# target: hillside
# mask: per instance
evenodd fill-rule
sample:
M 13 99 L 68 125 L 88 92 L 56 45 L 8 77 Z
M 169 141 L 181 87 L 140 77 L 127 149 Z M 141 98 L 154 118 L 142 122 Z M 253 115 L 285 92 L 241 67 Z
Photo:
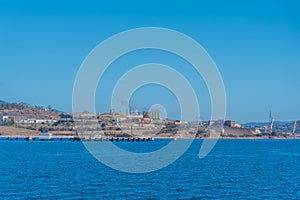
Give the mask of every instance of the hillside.
M 5 102 L 0 104 L 0 116 L 12 116 L 16 122 L 18 120 L 33 118 L 36 119 L 56 119 L 56 120 L 60 119 L 60 115 L 64 112 L 61 112 L 54 110 L 49 106 L 45 108 L 41 106 L 32 106 L 26 103 L 5 103 Z
M 46 108 L 39 106 L 32 106 L 26 103 L 4 103 L 6 102 L 0 104 L 0 135 L 35 135 L 40 132 L 51 132 L 54 134 L 60 134 L 64 135 L 67 134 L 71 135 L 75 133 L 74 128 L 74 122 L 71 114 L 59 111 L 52 109 L 50 105 Z

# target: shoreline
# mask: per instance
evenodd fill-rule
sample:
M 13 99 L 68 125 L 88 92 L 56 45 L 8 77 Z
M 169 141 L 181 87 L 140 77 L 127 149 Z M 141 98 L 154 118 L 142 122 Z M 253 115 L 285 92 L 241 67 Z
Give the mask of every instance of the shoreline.
M 181 140 L 179 139 L 203 140 L 207 139 L 212 140 L 220 140 L 218 139 L 225 140 L 296 140 L 300 139 L 300 136 L 292 137 L 270 137 L 272 138 L 266 137 L 205 137 L 201 138 L 189 137 L 150 137 L 110 137 L 95 139 L 87 139 L 81 140 L 83 139 L 77 136 L 56 135 L 50 138 L 54 140 L 71 139 L 79 139 L 82 141 L 104 141 L 113 139 L 113 140 L 117 141 L 121 139 L 132 139 L 138 141 L 141 139 L 146 138 L 150 138 L 156 140 Z M 32 136 L 18 135 L 0 135 L 0 140 L 16 140 L 21 139 L 26 140 L 30 139 L 30 140 L 34 138 L 39 140 L 39 136 L 37 135 Z

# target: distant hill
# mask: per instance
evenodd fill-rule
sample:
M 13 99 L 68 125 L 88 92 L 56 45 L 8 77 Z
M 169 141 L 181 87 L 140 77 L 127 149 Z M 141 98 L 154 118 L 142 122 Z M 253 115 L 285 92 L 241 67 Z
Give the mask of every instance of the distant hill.
M 0 99 L 0 104 L 7 103 L 5 101 L 1 100 Z
M 269 126 L 269 122 L 250 122 L 242 124 L 242 126 L 250 128 L 258 127 Z M 273 125 L 281 125 L 290 124 L 294 122 L 292 121 L 274 121 Z
M 268 126 L 269 123 L 267 122 L 247 122 L 249 123 L 240 124 L 244 127 L 253 128 L 253 127 L 257 127 Z
M 49 119 L 56 120 L 60 119 L 60 114 L 61 114 L 65 112 L 59 112 L 53 109 L 49 105 L 50 109 L 42 106 L 33 106 L 27 103 L 22 102 L 20 103 L 9 103 L 2 101 L 1 100 L 0 107 L 0 116 L 4 116 L 5 115 L 9 116 L 13 116 L 15 121 L 16 121 L 33 118 L 34 119 Z M 67 113 L 65 113 L 65 114 L 69 114 Z
M 291 132 L 293 129 L 294 125 L 294 121 L 275 121 L 273 125 L 273 131 L 278 132 Z M 251 123 L 246 123 L 241 125 L 247 128 L 260 128 L 265 126 L 269 126 L 269 123 L 267 122 L 249 122 Z M 300 133 L 300 121 L 297 121 L 296 130 L 295 132 L 298 133 Z

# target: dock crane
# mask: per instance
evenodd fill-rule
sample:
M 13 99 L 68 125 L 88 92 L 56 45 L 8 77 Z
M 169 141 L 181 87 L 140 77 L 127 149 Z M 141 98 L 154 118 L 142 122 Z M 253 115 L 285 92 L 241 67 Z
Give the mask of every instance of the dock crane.
M 269 130 L 271 134 L 273 131 L 274 118 L 273 117 L 270 111 L 269 120 Z
M 293 130 L 292 129 L 292 133 L 295 137 L 296 128 L 297 124 L 297 121 L 294 121 Z

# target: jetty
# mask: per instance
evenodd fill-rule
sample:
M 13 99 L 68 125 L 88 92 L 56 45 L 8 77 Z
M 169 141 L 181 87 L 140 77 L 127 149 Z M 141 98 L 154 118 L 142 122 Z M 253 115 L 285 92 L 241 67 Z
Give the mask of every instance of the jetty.
M 103 138 L 92 138 L 94 139 L 88 138 L 81 138 L 77 136 L 58 136 L 45 135 L 41 136 L 0 136 L 0 140 L 5 141 L 3 140 L 12 141 L 74 141 L 93 142 L 109 142 L 107 141 L 114 142 L 150 142 L 154 141 L 154 138 L 148 137 L 127 137 L 129 138 L 121 137 L 115 137 L 107 138 L 109 137 Z

